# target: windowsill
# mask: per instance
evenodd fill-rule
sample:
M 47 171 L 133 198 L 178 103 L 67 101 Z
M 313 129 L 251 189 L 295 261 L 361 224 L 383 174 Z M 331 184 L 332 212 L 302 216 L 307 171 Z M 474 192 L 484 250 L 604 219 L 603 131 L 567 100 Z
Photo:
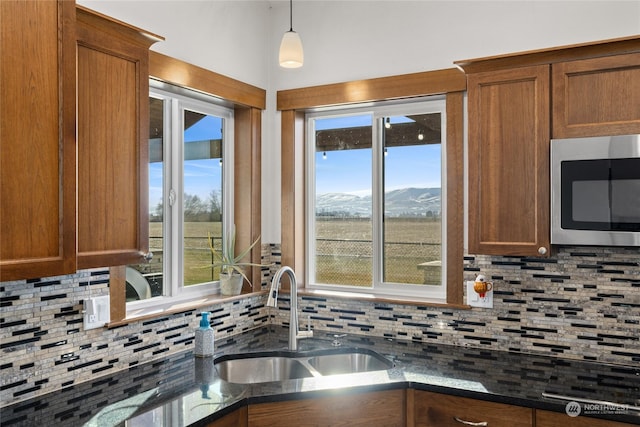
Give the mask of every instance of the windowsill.
M 217 303 L 228 302 L 266 293 L 266 291 L 251 292 L 244 293 L 234 296 L 224 296 L 219 294 L 195 297 L 178 301 L 168 301 L 151 306 L 128 309 L 126 318 L 122 320 L 108 323 L 104 327 L 111 328 L 119 327 L 130 323 L 158 318 L 159 317 L 198 309 L 203 307 L 207 307 Z
M 337 290 L 326 290 L 302 288 L 298 290 L 298 295 L 322 297 L 333 297 L 343 299 L 366 301 L 404 305 L 411 305 L 442 308 L 465 309 L 471 309 L 471 306 L 464 304 L 453 304 L 445 302 L 436 301 L 431 299 L 416 297 L 403 296 L 379 294 L 355 292 L 350 292 Z
M 171 301 L 148 307 L 143 307 L 127 310 L 127 317 L 120 321 L 110 322 L 104 326 L 111 329 L 135 322 L 154 319 L 163 316 L 194 310 L 214 304 L 225 302 L 229 302 L 253 296 L 268 294 L 266 290 L 245 293 L 235 296 L 209 295 L 178 301 Z M 343 299 L 403 305 L 410 305 L 430 307 L 460 309 L 471 309 L 471 306 L 464 304 L 452 304 L 424 298 L 366 293 L 329 290 L 321 290 L 302 288 L 298 290 L 298 296 L 329 297 Z M 287 289 L 279 292 L 288 293 Z

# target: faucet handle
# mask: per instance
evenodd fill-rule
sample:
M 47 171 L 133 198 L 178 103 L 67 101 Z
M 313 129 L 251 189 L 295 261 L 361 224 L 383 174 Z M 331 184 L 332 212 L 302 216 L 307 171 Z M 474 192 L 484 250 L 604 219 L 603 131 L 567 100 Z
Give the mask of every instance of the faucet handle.
M 335 347 L 341 346 L 342 344 L 339 339 L 344 337 L 348 334 L 335 334 L 333 335 L 334 339 L 331 344 Z
M 307 329 L 306 331 L 298 331 L 296 335 L 296 338 L 300 339 L 301 338 L 309 338 L 313 337 L 313 331 L 311 328 L 310 320 L 310 316 L 308 316 L 308 320 Z

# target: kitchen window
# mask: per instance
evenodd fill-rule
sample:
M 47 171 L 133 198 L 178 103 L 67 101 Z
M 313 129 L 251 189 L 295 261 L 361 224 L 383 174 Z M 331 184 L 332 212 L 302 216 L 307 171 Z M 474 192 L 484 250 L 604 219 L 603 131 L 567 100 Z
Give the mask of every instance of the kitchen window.
M 307 172 L 307 282 L 310 289 L 337 290 L 384 295 L 425 298 L 435 301 L 446 302 L 446 281 L 442 278 L 446 267 L 446 214 L 445 156 L 446 150 L 446 106 L 444 98 L 432 97 L 403 104 L 379 104 L 374 107 L 318 111 L 307 114 Z
M 128 304 L 135 308 L 151 303 L 156 304 L 167 298 L 191 298 L 212 293 L 213 285 L 219 278 L 219 269 L 209 267 L 213 261 L 210 247 L 219 248 L 233 218 L 232 205 L 232 175 L 229 165 L 233 165 L 233 110 L 223 105 L 217 99 L 191 91 L 152 81 L 150 87 L 149 188 L 149 247 L 154 256 L 150 263 L 128 266 L 126 270 L 126 299 Z

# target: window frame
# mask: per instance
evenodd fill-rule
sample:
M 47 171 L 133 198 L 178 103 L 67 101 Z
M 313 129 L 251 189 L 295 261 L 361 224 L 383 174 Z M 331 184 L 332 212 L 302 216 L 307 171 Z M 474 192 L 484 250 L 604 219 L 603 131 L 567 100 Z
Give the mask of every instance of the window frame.
M 388 296 L 425 298 L 442 303 L 446 302 L 446 244 L 447 211 L 446 158 L 446 99 L 441 96 L 432 96 L 400 102 L 383 102 L 365 106 L 350 106 L 316 110 L 305 114 L 307 144 L 305 168 L 306 194 L 306 261 L 305 270 L 307 274 L 305 281 L 309 289 L 340 291 Z M 441 255 L 442 269 L 440 286 L 422 286 L 418 284 L 407 284 L 384 281 L 384 251 L 383 204 L 384 177 L 383 134 L 384 130 L 382 120 L 386 117 L 392 116 L 441 113 L 441 172 L 440 176 L 441 188 Z M 371 166 L 372 180 L 372 248 L 373 252 L 372 267 L 372 287 L 353 286 L 342 284 L 321 284 L 312 282 L 312 277 L 315 270 L 315 188 L 315 132 L 314 123 L 315 119 L 336 118 L 350 116 L 370 116 L 372 125 L 372 162 Z
M 224 102 L 209 96 L 157 81 L 150 80 L 149 97 L 163 100 L 163 133 L 165 137 L 163 143 L 163 201 L 169 201 L 171 192 L 176 195 L 173 204 L 163 202 L 163 283 L 163 295 L 148 299 L 126 302 L 128 311 L 137 310 L 173 302 L 201 297 L 211 294 L 211 282 L 204 282 L 199 284 L 184 286 L 184 160 L 185 155 L 184 128 L 184 113 L 188 111 L 219 117 L 224 120 L 223 133 L 223 151 L 224 161 L 222 170 L 223 178 L 222 199 L 223 213 L 222 236 L 226 236 L 233 225 L 233 160 L 234 156 L 233 131 L 234 120 L 233 111 Z
M 463 301 L 464 189 L 464 108 L 466 85 L 465 75 L 457 67 L 424 72 L 279 91 L 277 95 L 277 108 L 281 113 L 281 131 L 282 145 L 281 154 L 282 180 L 281 195 L 282 264 L 292 266 L 299 277 L 306 277 L 304 262 L 305 193 L 296 182 L 304 178 L 300 164 L 304 161 L 305 138 L 305 112 L 318 108 L 381 101 L 402 100 L 431 95 L 444 95 L 446 99 L 446 113 L 447 121 L 446 136 L 448 144 L 446 155 L 447 206 L 446 273 L 447 290 L 446 303 L 441 303 L 418 298 L 395 296 L 377 296 L 342 292 L 314 291 L 307 288 L 304 292 L 328 294 L 348 298 L 362 298 L 387 302 L 467 308 Z M 299 287 L 304 287 L 307 283 L 299 283 Z
M 236 226 L 236 242 L 238 247 L 247 247 L 261 235 L 261 142 L 262 112 L 266 107 L 266 91 L 262 89 L 211 71 L 150 50 L 149 55 L 149 77 L 176 86 L 213 96 L 228 103 L 234 110 L 234 158 L 233 162 L 234 188 L 234 206 L 242 202 L 243 209 L 234 209 L 233 219 Z M 107 327 L 117 327 L 132 322 L 185 311 L 208 305 L 213 301 L 231 298 L 214 295 L 148 309 L 127 313 L 126 296 L 125 266 L 110 267 L 110 321 Z M 247 270 L 247 275 L 254 284 L 259 286 L 261 279 L 260 268 L 254 267 Z M 261 248 L 259 243 L 252 250 L 249 255 L 250 262 L 258 264 L 261 258 Z M 252 170 L 252 174 L 241 173 L 247 169 Z

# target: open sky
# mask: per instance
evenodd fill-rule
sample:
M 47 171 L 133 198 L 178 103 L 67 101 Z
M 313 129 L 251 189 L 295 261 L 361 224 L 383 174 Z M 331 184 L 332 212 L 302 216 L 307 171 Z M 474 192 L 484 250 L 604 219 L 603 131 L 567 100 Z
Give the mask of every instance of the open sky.
M 207 200 L 212 190 L 221 191 L 222 166 L 219 159 L 209 159 L 203 158 L 185 162 L 184 167 L 184 185 L 185 193 L 199 196 L 203 202 Z M 211 116 L 205 116 L 204 118 L 193 125 L 184 132 L 184 140 L 186 144 L 195 141 L 218 139 L 222 139 L 222 118 Z M 162 199 L 162 163 L 151 163 L 149 167 L 150 195 L 150 211 L 154 211 L 155 208 Z
M 316 166 L 316 194 L 337 193 L 347 193 L 362 196 L 371 194 L 372 177 L 371 173 L 372 149 L 360 149 L 323 152 L 316 152 L 315 160 Z M 389 191 L 402 188 L 441 188 L 441 144 L 426 144 L 400 147 L 391 147 L 387 149 L 387 153 L 384 158 L 385 166 L 385 191 Z M 316 130 L 362 126 L 371 126 L 372 120 L 370 115 L 331 118 L 316 119 Z M 391 124 L 410 121 L 406 117 L 402 116 L 391 117 Z
M 362 196 L 371 194 L 371 164 L 372 158 L 371 149 L 360 149 L 356 150 L 345 150 L 316 153 L 316 194 L 333 193 L 348 193 Z M 432 188 L 441 186 L 441 144 L 426 144 L 401 147 L 389 147 L 385 159 L 385 191 L 411 187 L 416 188 Z M 198 195 L 205 202 L 212 190 L 221 191 L 222 166 L 218 159 L 188 160 L 184 166 L 184 184 L 186 193 Z M 207 116 L 183 132 L 185 143 L 222 138 L 222 118 Z M 371 126 L 372 120 L 370 114 L 336 118 L 324 118 L 316 120 L 316 129 L 320 130 L 340 127 Z M 162 198 L 162 163 L 151 163 L 149 168 L 150 180 L 150 210 L 153 212 Z M 407 121 L 403 116 L 392 117 L 391 124 Z

